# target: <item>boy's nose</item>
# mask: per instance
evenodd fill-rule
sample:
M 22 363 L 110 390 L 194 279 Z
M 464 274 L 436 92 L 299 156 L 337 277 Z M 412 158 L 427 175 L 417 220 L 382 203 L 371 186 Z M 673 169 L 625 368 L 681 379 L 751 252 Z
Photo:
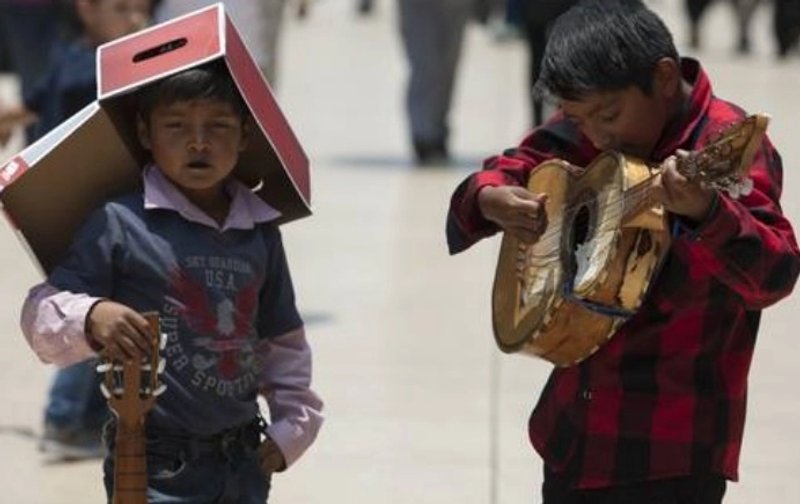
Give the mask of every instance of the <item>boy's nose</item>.
M 589 139 L 595 147 L 599 150 L 603 151 L 611 149 L 612 145 L 612 136 L 601 129 L 597 128 L 587 128 L 584 132 Z
M 196 151 L 202 151 L 208 149 L 208 142 L 207 136 L 205 131 L 201 129 L 197 129 L 192 132 L 189 139 L 188 146 L 189 150 Z

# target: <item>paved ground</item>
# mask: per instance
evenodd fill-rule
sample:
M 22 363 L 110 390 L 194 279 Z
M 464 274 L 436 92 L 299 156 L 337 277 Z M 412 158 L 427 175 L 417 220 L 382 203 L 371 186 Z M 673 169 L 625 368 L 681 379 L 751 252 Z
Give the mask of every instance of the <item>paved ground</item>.
M 310 20 L 288 22 L 284 40 L 279 98 L 314 164 L 315 217 L 284 228 L 289 256 L 315 355 L 315 386 L 327 402 L 328 420 L 315 447 L 289 472 L 276 477 L 273 502 L 432 503 L 536 503 L 541 467 L 526 443 L 525 420 L 550 367 L 543 362 L 500 354 L 493 346 L 490 330 L 489 294 L 499 241 L 489 241 L 458 257 L 447 257 L 443 233 L 444 214 L 451 189 L 483 158 L 519 140 L 527 120 L 523 48 L 516 44 L 497 45 L 484 31 L 474 26 L 469 34 L 453 117 L 456 167 L 418 171 L 408 163 L 401 100 L 405 69 L 394 23 L 393 1 L 382 1 L 375 17 L 361 20 L 352 15 L 351 2 L 330 0 L 316 4 Z M 99 464 L 46 465 L 34 447 L 45 393 L 52 371 L 36 362 L 17 329 L 18 308 L 27 288 L 39 278 L 7 226 L 0 225 L 0 264 L 5 265 L 0 292 L 0 333 L 8 337 L 0 358 L 0 501 L 18 504 L 101 503 Z M 728 503 L 800 502 L 800 442 L 794 430 L 800 416 L 797 386 L 800 374 L 795 365 L 799 296 L 767 311 L 751 376 L 751 401 L 742 460 L 742 483 L 729 486 Z M 732 18 L 723 4 L 712 11 L 702 57 L 715 80 L 718 94 L 774 116 L 770 134 L 784 155 L 786 169 L 784 204 L 787 213 L 800 224 L 800 144 L 792 134 L 800 111 L 800 100 L 794 94 L 800 79 L 800 58 L 779 65 L 773 59 L 766 8 L 754 22 L 756 54 L 739 60 L 730 51 L 734 41 Z M 652 3 L 672 27 L 679 43 L 686 39 L 677 1 L 662 0 Z M 0 83 L 1 96 L 13 97 L 13 81 Z

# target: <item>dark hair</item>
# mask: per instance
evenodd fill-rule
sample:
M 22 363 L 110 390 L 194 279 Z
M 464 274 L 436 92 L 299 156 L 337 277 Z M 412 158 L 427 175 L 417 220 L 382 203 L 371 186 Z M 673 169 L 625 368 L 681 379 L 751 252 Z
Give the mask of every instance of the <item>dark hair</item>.
M 235 112 L 244 120 L 247 116 L 248 110 L 237 88 L 223 62 L 218 60 L 203 65 L 183 71 L 148 85 L 139 92 L 137 106 L 139 116 L 147 122 L 156 106 L 173 104 L 177 102 L 201 99 L 214 99 L 230 104 Z
M 678 61 L 679 57 L 671 34 L 661 19 L 639 0 L 584 0 L 557 19 L 552 28 L 544 54 L 540 75 L 533 92 L 540 97 L 554 96 L 562 99 L 577 100 L 592 92 L 621 90 L 634 84 L 648 95 L 652 90 L 652 79 L 657 62 L 665 57 Z

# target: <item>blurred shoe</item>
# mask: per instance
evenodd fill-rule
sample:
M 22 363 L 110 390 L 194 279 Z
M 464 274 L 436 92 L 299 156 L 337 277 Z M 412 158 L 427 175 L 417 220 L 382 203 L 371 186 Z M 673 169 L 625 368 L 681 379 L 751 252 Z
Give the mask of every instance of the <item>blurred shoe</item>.
M 44 432 L 39 445 L 39 450 L 51 461 L 70 461 L 100 458 L 105 457 L 105 449 L 102 442 L 102 432 L 95 430 L 61 428 L 51 424 L 45 424 Z
M 446 146 L 443 141 L 427 141 L 415 140 L 413 143 L 417 166 L 427 166 L 447 164 L 450 160 L 449 154 Z
M 750 39 L 746 36 L 740 36 L 738 41 L 736 50 L 738 54 L 743 55 L 750 54 L 751 50 Z
M 360 0 L 358 4 L 357 10 L 360 15 L 368 15 L 372 13 L 374 5 L 374 0 Z

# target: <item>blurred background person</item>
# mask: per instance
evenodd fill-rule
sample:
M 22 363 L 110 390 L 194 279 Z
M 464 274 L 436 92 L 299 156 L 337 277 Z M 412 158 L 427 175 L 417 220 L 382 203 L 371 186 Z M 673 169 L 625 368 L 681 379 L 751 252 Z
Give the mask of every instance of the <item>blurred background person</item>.
M 285 7 L 287 0 L 223 0 L 222 2 L 264 75 L 274 89 L 276 87 L 278 59 L 278 45 Z M 218 2 L 220 0 L 164 0 L 156 12 L 156 21 L 161 22 L 176 16 L 181 15 Z M 308 7 L 308 0 L 298 0 L 298 15 L 306 16 Z
M 739 54 L 750 54 L 751 46 L 749 33 L 752 16 L 755 10 L 763 0 L 729 0 L 734 9 L 738 30 L 738 34 L 736 50 Z M 700 48 L 702 43 L 701 30 L 702 19 L 705 13 L 714 0 L 686 0 L 685 4 L 690 26 L 690 38 L 689 43 L 691 48 L 696 50 Z
M 0 72 L 7 72 L 17 77 L 22 95 L 29 94 L 36 83 L 46 70 L 52 52 L 61 50 L 64 39 L 69 35 L 72 25 L 70 16 L 72 0 L 0 0 Z M 21 110 L 6 103 L 0 103 L 0 118 L 4 118 L 4 123 L 0 124 L 0 145 L 5 145 L 10 129 L 32 122 L 32 117 Z M 26 133 L 26 141 L 31 142 L 35 133 L 30 128 Z M 17 112 L 12 113 L 9 108 Z
M 96 99 L 96 75 L 95 52 L 97 46 L 136 31 L 146 26 L 151 16 L 154 0 L 74 0 L 74 11 L 80 30 L 75 40 L 53 51 L 42 76 L 23 97 L 24 105 L 21 109 L 6 111 L 0 118 L 0 123 L 13 128 L 13 122 L 6 119 L 12 115 L 19 122 L 33 122 L 33 140 L 37 139 Z M 54 461 L 101 457 L 104 452 L 101 441 L 102 428 L 109 416 L 106 401 L 99 390 L 100 376 L 95 372 L 96 360 L 89 360 L 57 371 L 51 387 L 44 415 L 44 430 L 39 449 Z M 0 141 L 9 136 L 0 131 Z
M 23 94 L 27 92 L 46 68 L 50 51 L 58 39 L 61 14 L 61 3 L 54 0 L 0 0 L 0 61 L 4 62 L 3 69 L 18 76 Z
M 410 73 L 406 91 L 406 107 L 410 130 L 411 141 L 416 163 L 421 166 L 448 162 L 450 158 L 448 143 L 450 132 L 448 120 L 466 25 L 473 14 L 473 0 L 398 0 L 399 10 L 400 33 Z
M 566 11 L 578 1 L 576 0 L 524 0 L 523 12 L 524 28 L 528 50 L 529 68 L 529 89 L 531 104 L 531 117 L 533 126 L 541 125 L 544 121 L 544 104 L 542 98 L 534 95 L 532 91 L 534 85 L 538 79 L 543 55 L 550 27 L 555 19 Z
M 800 0 L 775 0 L 775 6 L 773 22 L 773 27 L 778 56 L 782 58 L 787 56 L 793 49 L 797 47 L 798 39 L 800 39 Z

